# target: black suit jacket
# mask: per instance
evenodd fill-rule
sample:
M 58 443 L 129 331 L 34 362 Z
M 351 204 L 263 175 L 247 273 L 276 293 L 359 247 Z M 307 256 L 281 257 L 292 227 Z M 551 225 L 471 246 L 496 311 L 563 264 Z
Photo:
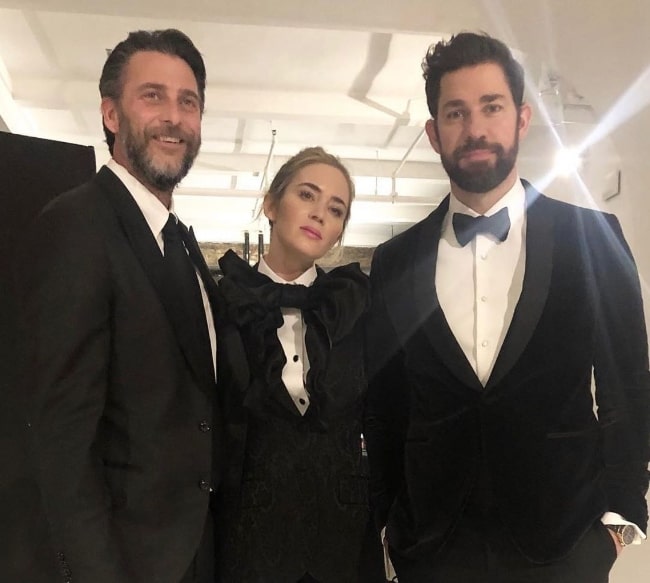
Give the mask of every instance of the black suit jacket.
M 92 181 L 55 199 L 38 217 L 31 234 L 24 283 L 24 317 L 30 345 L 29 386 L 34 405 L 31 419 L 37 472 L 63 580 L 86 583 L 179 582 L 198 548 L 208 510 L 209 487 L 218 481 L 218 438 L 215 403 L 215 381 L 209 346 L 198 345 L 198 335 L 179 318 L 163 278 L 163 257 L 139 208 L 120 180 L 108 169 L 103 167 Z M 214 283 L 194 241 L 190 250 L 210 296 Z
M 439 306 L 434 285 L 437 252 L 442 223 L 448 209 L 448 198 L 428 218 L 376 249 L 371 272 L 373 294 L 368 345 L 370 376 L 366 431 L 378 527 L 387 524 L 388 540 L 394 552 L 416 560 L 432 556 L 450 536 L 478 480 L 489 483 L 493 502 L 521 552 L 533 561 L 544 562 L 566 555 L 585 531 L 607 510 L 618 512 L 644 529 L 646 525 L 649 396 L 647 340 L 637 271 L 617 221 L 613 216 L 547 199 L 525 183 L 527 202 L 526 264 L 522 293 L 487 385 L 483 388 L 454 337 Z M 593 411 L 591 387 L 592 367 L 596 383 L 597 417 Z

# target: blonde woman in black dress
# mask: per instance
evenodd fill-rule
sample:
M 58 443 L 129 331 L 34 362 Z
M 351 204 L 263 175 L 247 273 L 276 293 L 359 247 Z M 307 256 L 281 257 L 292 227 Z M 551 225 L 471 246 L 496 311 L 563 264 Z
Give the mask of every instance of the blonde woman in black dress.
M 272 227 L 268 251 L 256 266 L 251 267 L 230 250 L 219 261 L 224 275 L 219 285 L 224 307 L 218 323 L 219 384 L 226 427 L 226 474 L 223 478 L 218 519 L 223 525 L 218 551 L 221 583 L 357 583 L 361 581 L 383 581 L 381 555 L 369 525 L 367 474 L 361 448 L 361 417 L 366 385 L 363 364 L 362 321 L 368 305 L 368 279 L 356 263 L 325 272 L 314 264 L 340 241 L 349 218 L 354 188 L 348 172 L 338 159 L 317 146 L 302 151 L 282 165 L 264 199 L 263 210 Z

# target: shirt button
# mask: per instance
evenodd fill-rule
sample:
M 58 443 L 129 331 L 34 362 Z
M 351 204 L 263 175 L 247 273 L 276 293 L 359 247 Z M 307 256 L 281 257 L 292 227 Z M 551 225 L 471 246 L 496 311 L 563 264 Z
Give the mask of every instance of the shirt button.
M 480 256 L 480 257 L 482 260 L 486 260 L 487 258 L 487 253 L 482 253 Z
M 481 302 L 485 302 L 487 301 L 487 297 L 485 296 L 481 296 L 481 299 L 480 297 Z
M 209 492 L 210 490 L 210 485 L 208 481 L 203 479 L 201 480 L 200 480 L 198 485 L 200 490 L 204 492 Z
M 293 356 L 293 362 L 298 362 L 299 358 L 299 357 L 297 354 Z
M 207 421 L 204 420 L 200 422 L 198 427 L 201 432 L 208 432 L 211 430 L 211 426 L 210 425 Z
M 483 342 L 482 340 L 481 346 L 483 347 L 487 347 L 489 344 L 490 343 L 486 340 L 484 340 Z
M 301 405 L 305 405 L 306 404 L 306 400 L 303 398 L 299 398 L 299 402 Z

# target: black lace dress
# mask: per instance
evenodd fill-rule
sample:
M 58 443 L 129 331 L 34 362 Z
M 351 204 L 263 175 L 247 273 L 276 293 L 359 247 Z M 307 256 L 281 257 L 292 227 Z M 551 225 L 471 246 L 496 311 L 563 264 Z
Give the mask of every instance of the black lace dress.
M 368 300 L 368 280 L 355 263 L 326 272 L 320 270 L 312 286 L 276 284 L 230 251 L 219 261 L 224 275 L 219 285 L 223 308 L 218 317 L 218 386 L 222 401 L 226 432 L 226 457 L 216 522 L 222 526 L 219 538 L 220 583 L 294 583 L 307 573 L 320 583 L 353 583 L 380 580 L 381 558 L 369 525 L 367 469 L 361 446 L 362 406 L 366 388 L 363 363 L 362 323 Z M 283 323 L 281 307 L 299 307 L 306 325 L 305 344 L 310 365 L 305 384 L 311 402 L 304 416 L 300 414 L 283 383 L 282 372 L 286 359 L 276 331 Z

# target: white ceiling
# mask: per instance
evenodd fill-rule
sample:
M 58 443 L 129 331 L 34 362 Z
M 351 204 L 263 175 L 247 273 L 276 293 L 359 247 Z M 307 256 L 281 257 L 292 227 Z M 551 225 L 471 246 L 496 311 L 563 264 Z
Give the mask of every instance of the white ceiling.
M 253 217 L 267 164 L 270 176 L 286 158 L 307 145 L 322 145 L 345 160 L 356 180 L 358 196 L 345 242 L 351 245 L 375 245 L 428 214 L 447 192 L 447 181 L 438 159 L 421 133 L 427 114 L 420 63 L 429 44 L 460 30 L 486 30 L 510 43 L 527 67 L 533 101 L 550 73 L 559 72 L 563 106 L 559 115 L 566 123 L 554 127 L 565 138 L 575 142 L 596 125 L 599 107 L 610 105 L 599 95 L 579 95 L 554 52 L 555 23 L 566 17 L 583 23 L 585 10 L 596 12 L 610 3 L 599 0 L 559 1 L 402 0 L 312 0 L 238 0 L 234 1 L 106 0 L 0 1 L 0 126 L 13 132 L 95 146 L 99 165 L 109 157 L 102 135 L 97 82 L 107 51 L 133 30 L 175 27 L 187 32 L 205 57 L 208 74 L 202 150 L 194 167 L 175 195 L 177 211 L 203 241 L 240 241 L 246 229 L 253 231 L 266 226 Z M 541 110 L 521 152 L 521 174 L 534 179 L 544 176 L 551 167 L 557 143 Z M 606 139 L 591 148 L 592 159 L 597 160 L 599 186 L 617 154 Z M 598 26 L 590 37 L 588 25 L 576 43 L 598 43 Z M 647 0 L 629 1 L 633 4 L 647 11 Z M 619 12 L 628 0 L 617 3 Z

